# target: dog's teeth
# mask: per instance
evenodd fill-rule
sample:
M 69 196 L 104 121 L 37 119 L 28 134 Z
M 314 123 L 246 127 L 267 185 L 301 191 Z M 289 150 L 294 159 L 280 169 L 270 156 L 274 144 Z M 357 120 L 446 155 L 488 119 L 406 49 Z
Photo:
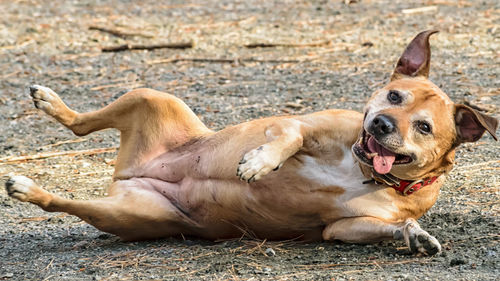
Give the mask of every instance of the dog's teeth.
M 373 157 L 378 156 L 378 153 L 376 152 L 372 152 L 374 153 L 368 153 L 365 155 L 369 158 L 367 159 L 372 159 Z

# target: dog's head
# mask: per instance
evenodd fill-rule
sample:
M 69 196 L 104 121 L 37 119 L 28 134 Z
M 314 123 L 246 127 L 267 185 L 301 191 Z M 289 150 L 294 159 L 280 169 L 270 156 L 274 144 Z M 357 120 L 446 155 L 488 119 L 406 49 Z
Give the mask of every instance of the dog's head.
M 429 37 L 438 31 L 424 31 L 416 36 L 407 47 L 398 62 L 389 84 L 373 93 L 364 110 L 363 130 L 358 141 L 353 147 L 354 154 L 362 164 L 370 166 L 379 174 L 389 174 L 404 179 L 418 179 L 425 175 L 433 174 L 438 175 L 450 170 L 454 160 L 454 150 L 460 144 L 466 142 L 476 142 L 486 130 L 497 140 L 495 133 L 499 121 L 467 106 L 453 103 L 441 89 L 428 80 L 430 61 L 430 53 Z

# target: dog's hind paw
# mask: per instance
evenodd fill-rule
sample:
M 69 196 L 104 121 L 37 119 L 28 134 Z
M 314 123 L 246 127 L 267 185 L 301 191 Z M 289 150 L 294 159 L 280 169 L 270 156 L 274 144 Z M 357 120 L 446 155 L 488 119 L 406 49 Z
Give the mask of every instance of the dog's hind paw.
M 280 163 L 279 157 L 273 153 L 272 149 L 264 144 L 261 146 L 246 153 L 240 162 L 237 171 L 237 175 L 241 180 L 249 182 L 249 183 L 260 179 L 271 171 L 279 169 L 283 163 Z
M 404 227 L 403 232 L 404 239 L 409 249 L 413 253 L 421 253 L 427 255 L 433 255 L 441 252 L 441 246 L 437 239 L 424 230 L 420 228 L 419 224 L 414 220 L 409 220 Z
M 7 192 L 10 197 L 17 199 L 24 202 L 29 200 L 30 195 L 31 191 L 31 187 L 36 185 L 33 180 L 30 179 L 24 176 L 11 176 L 5 183 L 5 187 Z
M 49 88 L 43 86 L 37 85 L 33 85 L 29 87 L 30 92 L 30 96 L 31 96 L 34 103 L 35 107 L 42 110 L 49 115 L 54 117 L 61 114 L 64 109 L 66 109 L 66 106 L 59 96 L 55 92 Z
M 14 198 L 23 202 L 31 202 L 39 205 L 44 203 L 50 198 L 44 195 L 51 194 L 41 188 L 32 180 L 24 176 L 12 175 L 5 183 L 5 187 L 7 192 L 10 197 Z

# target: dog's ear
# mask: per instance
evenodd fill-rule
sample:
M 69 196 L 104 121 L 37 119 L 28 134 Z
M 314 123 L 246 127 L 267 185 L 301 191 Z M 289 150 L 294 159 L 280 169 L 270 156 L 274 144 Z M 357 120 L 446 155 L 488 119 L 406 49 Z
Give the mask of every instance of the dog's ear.
M 455 119 L 457 135 L 457 144 L 465 142 L 474 142 L 480 139 L 483 134 L 485 130 L 489 132 L 495 140 L 499 140 L 496 135 L 496 131 L 498 126 L 498 121 L 497 119 L 484 114 L 472 108 L 465 105 L 459 104 L 455 104 Z
M 431 51 L 429 41 L 429 37 L 433 34 L 439 32 L 436 30 L 428 30 L 420 33 L 414 38 L 406 48 L 402 55 L 399 59 L 397 63 L 396 67 L 391 77 L 391 81 L 407 76 L 413 77 L 420 76 L 428 77 L 430 65 Z

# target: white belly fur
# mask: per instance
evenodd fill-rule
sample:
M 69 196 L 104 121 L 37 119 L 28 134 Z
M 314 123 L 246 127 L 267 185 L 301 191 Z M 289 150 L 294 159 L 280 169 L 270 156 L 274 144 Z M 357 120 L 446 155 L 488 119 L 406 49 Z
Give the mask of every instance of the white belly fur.
M 357 162 L 355 160 L 349 147 L 343 147 L 343 159 L 337 164 L 326 164 L 318 162 L 316 158 L 307 155 L 303 156 L 303 167 L 299 170 L 299 174 L 303 177 L 317 183 L 319 187 L 333 186 L 337 186 L 344 189 L 344 193 L 336 197 L 332 203 L 342 211 L 340 215 L 345 217 L 364 216 L 375 216 L 380 218 L 391 219 L 394 213 L 398 211 L 386 193 L 385 188 L 372 184 L 363 184 L 367 179 L 362 173 Z M 313 187 L 310 191 L 315 191 Z

